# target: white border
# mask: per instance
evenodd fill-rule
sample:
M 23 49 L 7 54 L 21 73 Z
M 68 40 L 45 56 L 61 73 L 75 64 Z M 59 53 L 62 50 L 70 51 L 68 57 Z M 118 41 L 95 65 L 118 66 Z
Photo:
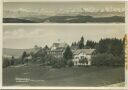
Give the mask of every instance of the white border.
M 125 33 L 127 36 L 128 37 L 128 1 L 125 2 Z M 127 87 L 128 88 L 128 70 L 125 68 L 125 87 Z M 127 56 L 125 60 L 126 60 L 127 64 L 125 63 L 125 65 L 127 65 L 128 68 L 128 57 Z M 128 50 L 128 48 L 125 48 L 126 50 Z M 128 39 L 128 38 L 127 38 Z M 127 53 L 128 53 L 128 52 Z M 125 67 L 126 67 L 126 66 Z
M 126 87 L 128 90 L 127 84 L 128 86 L 128 79 L 127 81 L 128 77 L 127 78 L 128 74 L 128 70 L 127 73 L 125 73 L 126 86 L 124 87 L 51 87 L 53 86 L 42 87 L 34 86 L 36 87 L 28 86 L 2 86 L 2 68 L 0 68 L 0 74 L 1 72 L 0 76 L 1 80 L 0 78 L 0 85 L 1 89 L 93 89 L 97 90 L 102 89 L 112 89 L 116 90 L 118 89 L 122 89 L 126 90 Z M 2 18 L 1 18 L 0 23 L 0 47 L 2 47 L 2 32 L 3 34 L 2 29 L 3 25 L 69 25 L 69 24 L 65 23 L 67 24 L 56 24 L 58 23 L 54 24 L 46 23 L 47 24 L 41 23 L 21 23 L 15 24 L 17 23 L 9 24 L 11 23 L 6 24 L 8 23 L 4 24 L 2 22 Z M 126 1 L 128 0 L 69 0 L 71 1 L 67 0 L 25 0 L 25 2 L 32 2 L 30 1 L 37 2 L 41 2 L 39 1 L 43 2 L 47 1 L 54 2 L 58 1 L 61 2 L 65 2 L 80 1 L 84 1 L 82 2 L 91 1 Z M 102 23 L 94 24 L 96 23 L 85 24 L 79 23 L 81 24 L 74 23 L 70 24 L 70 25 L 102 25 L 106 23 Z M 3 3 L 0 3 L 1 9 L 1 14 L 0 18 L 1 17 L 3 17 Z M 1 54 L 0 66 L 2 66 L 2 48 L 0 48 L 0 56 Z M 117 25 L 114 23 L 107 23 L 107 25 Z M 10 2 L 15 2 L 15 0 L 8 0 L 9 2 L 12 1 Z M 128 28 L 127 28 L 128 26 L 125 22 L 126 31 Z M 128 13 L 126 9 L 125 11 L 126 13 L 124 14 L 128 15 Z M 19 2 L 24 2 L 24 0 L 19 0 Z M 128 18 L 127 17 L 126 22 L 128 22 Z M 128 2 L 127 3 L 127 8 L 128 6 Z M 2 0 L 0 1 L 4 1 L 6 0 Z M 126 32 L 128 33 L 127 30 Z M 5 1 L 7 2 L 7 0 Z M 126 5 L 126 2 L 125 3 Z
M 1 0 L 0 5 L 0 10 L 1 8 L 0 13 L 1 13 L 0 16 L 0 67 L 1 65 L 0 72 L 0 89 L 2 86 L 2 49 L 3 45 L 2 47 L 3 42 L 2 39 L 3 41 L 2 37 L 3 33 L 2 35 L 3 31 L 2 24 L 3 18 L 2 20 L 3 15 L 3 11 L 2 13 L 3 8 L 3 4 L 2 1 L 4 0 Z
M 50 2 L 57 2 L 55 1 L 59 2 L 57 1 L 62 2 L 70 2 L 74 1 L 72 2 L 77 1 L 86 1 L 84 2 L 89 1 L 128 1 L 126 0 L 2 0 L 5 2 L 47 2 L 45 1 Z

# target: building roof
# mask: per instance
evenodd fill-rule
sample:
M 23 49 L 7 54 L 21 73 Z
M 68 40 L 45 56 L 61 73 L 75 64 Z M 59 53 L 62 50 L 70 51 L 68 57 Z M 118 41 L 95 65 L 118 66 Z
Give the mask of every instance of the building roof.
M 79 53 L 91 54 L 93 53 L 95 49 L 76 49 L 78 50 L 73 50 L 73 54 L 76 55 L 81 54 Z
M 78 48 L 77 44 L 76 46 L 71 46 L 71 49 L 74 50 L 78 49 Z
M 53 49 L 53 48 L 56 49 L 65 48 L 69 45 L 65 43 L 53 43 L 52 47 L 50 48 Z
M 41 50 L 43 49 L 40 47 L 35 47 L 30 51 L 35 54 Z
M 61 43 L 60 42 L 59 47 L 63 47 L 65 48 L 69 45 L 65 43 Z
M 58 48 L 50 51 L 56 51 L 54 52 L 58 51 L 56 52 L 61 52 L 65 50 L 62 48 Z
M 53 43 L 53 45 L 51 46 L 55 47 L 59 47 L 59 43 Z

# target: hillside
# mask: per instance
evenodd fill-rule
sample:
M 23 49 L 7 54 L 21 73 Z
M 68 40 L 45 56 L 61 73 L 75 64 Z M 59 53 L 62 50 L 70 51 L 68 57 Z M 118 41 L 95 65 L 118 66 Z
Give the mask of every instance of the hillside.
M 48 21 L 54 23 L 89 23 L 87 22 L 94 23 L 115 23 L 113 22 L 117 23 L 121 23 L 119 22 L 124 23 L 125 22 L 125 18 L 120 16 L 105 17 L 96 17 L 88 16 L 84 16 L 78 15 L 80 16 L 56 16 L 50 17 L 45 19 L 44 22 Z
M 34 21 L 25 19 L 12 18 L 3 18 L 3 23 L 34 23 Z
M 6 23 L 124 23 L 125 21 L 125 17 L 121 16 L 117 16 L 105 17 L 98 17 L 88 16 L 78 15 L 76 16 L 58 16 L 44 17 L 40 18 L 42 17 L 31 17 L 29 18 L 25 17 L 23 18 L 22 16 L 22 19 L 14 18 L 3 18 L 3 22 Z
M 12 56 L 17 57 L 21 56 L 24 51 L 29 52 L 32 50 L 30 49 L 13 49 L 7 48 L 3 48 L 3 56 Z

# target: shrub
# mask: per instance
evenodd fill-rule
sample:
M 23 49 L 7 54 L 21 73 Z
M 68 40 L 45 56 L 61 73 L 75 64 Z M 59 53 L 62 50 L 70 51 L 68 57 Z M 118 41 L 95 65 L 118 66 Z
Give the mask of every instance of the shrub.
M 3 60 L 3 68 L 5 68 L 9 66 L 11 65 L 9 64 L 11 64 L 9 59 L 4 57 Z
M 96 55 L 92 57 L 92 65 L 99 66 L 120 66 L 125 64 L 123 62 L 125 61 L 118 56 L 115 56 L 109 53 L 103 53 L 101 54 L 96 54 Z
M 68 60 L 67 63 L 68 66 L 70 67 L 74 66 L 74 64 L 72 60 Z
M 66 66 L 66 63 L 64 59 L 62 58 L 57 58 L 54 60 L 52 60 L 52 67 L 55 68 L 61 68 Z
M 22 59 L 18 58 L 14 60 L 14 65 L 16 65 L 21 64 L 21 60 Z

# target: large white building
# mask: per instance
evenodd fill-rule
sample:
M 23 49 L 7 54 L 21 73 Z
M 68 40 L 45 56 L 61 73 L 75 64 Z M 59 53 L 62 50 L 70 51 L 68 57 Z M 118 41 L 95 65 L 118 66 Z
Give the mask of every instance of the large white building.
M 53 44 L 50 49 L 50 50 L 47 51 L 47 53 L 52 55 L 58 58 L 63 57 L 63 54 L 65 50 L 68 45 L 67 43 L 53 43 Z
M 73 53 L 74 57 L 73 58 L 73 62 L 75 66 L 78 65 L 91 65 L 91 59 L 92 53 L 93 53 L 95 49 L 76 49 L 78 50 L 74 50 Z M 85 60 L 85 62 L 82 62 L 82 60 Z

